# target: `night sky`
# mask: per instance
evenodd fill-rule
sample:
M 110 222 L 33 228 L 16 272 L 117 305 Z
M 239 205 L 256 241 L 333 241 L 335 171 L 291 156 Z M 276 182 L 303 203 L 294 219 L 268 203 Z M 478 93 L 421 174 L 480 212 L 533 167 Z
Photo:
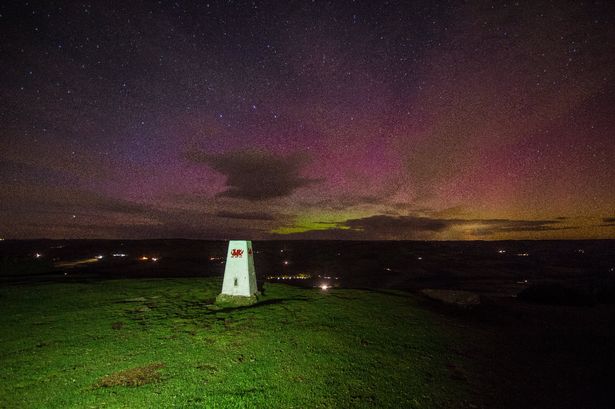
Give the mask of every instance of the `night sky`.
M 608 2 L 454 2 L 300 1 L 149 2 L 132 0 L 113 2 L 3 2 L 0 6 L 1 67 L 0 156 L 0 238 L 139 238 L 268 239 L 488 239 L 615 238 L 615 8 Z

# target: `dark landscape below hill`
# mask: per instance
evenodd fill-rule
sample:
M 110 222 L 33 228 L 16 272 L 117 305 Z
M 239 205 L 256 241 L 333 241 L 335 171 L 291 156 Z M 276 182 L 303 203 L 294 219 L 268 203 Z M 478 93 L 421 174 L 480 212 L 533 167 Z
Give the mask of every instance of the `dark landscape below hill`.
M 597 240 L 593 241 L 515 241 L 493 242 L 447 242 L 389 241 L 364 242 L 352 241 L 254 241 L 257 278 L 261 281 L 279 281 L 306 286 L 317 286 L 323 283 L 337 287 L 350 288 L 374 288 L 417 289 L 427 287 L 466 289 L 482 292 L 513 295 L 533 284 L 557 281 L 591 292 L 598 291 L 615 283 L 615 240 Z M 2 280 L 55 279 L 69 280 L 74 279 L 113 278 L 215 276 L 223 274 L 227 245 L 225 241 L 174 240 L 58 240 L 13 241 L 0 241 L 0 267 Z

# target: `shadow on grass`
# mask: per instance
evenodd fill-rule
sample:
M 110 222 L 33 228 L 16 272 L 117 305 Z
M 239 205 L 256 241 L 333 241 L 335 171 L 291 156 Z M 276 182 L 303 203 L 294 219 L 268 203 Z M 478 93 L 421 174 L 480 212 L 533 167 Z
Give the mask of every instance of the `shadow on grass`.
M 289 297 L 287 298 L 277 298 L 264 300 L 248 306 L 226 307 L 219 307 L 210 302 L 198 301 L 190 301 L 179 303 L 169 303 L 165 305 L 157 305 L 145 303 L 139 303 L 128 310 L 124 311 L 128 320 L 144 325 L 148 322 L 153 323 L 157 321 L 162 322 L 168 319 L 176 318 L 184 320 L 202 321 L 211 318 L 216 318 L 220 319 L 223 316 L 235 314 L 239 315 L 253 311 L 257 311 L 261 308 L 269 306 L 289 304 L 294 302 L 311 301 L 310 297 Z
M 271 305 L 283 304 L 292 301 L 310 301 L 310 299 L 306 297 L 294 297 L 292 298 L 285 298 L 265 300 L 251 305 L 246 306 L 230 307 L 226 307 L 218 309 L 212 309 L 207 313 L 210 314 L 233 312 L 249 310 Z

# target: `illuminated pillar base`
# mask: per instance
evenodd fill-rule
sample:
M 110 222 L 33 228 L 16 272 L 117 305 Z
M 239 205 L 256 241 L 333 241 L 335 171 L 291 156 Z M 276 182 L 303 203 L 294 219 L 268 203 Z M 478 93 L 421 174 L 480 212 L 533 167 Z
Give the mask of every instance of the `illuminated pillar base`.
M 234 307 L 247 306 L 255 304 L 258 301 L 257 294 L 249 297 L 243 296 L 236 296 L 224 294 L 219 294 L 216 298 L 216 305 L 223 307 Z

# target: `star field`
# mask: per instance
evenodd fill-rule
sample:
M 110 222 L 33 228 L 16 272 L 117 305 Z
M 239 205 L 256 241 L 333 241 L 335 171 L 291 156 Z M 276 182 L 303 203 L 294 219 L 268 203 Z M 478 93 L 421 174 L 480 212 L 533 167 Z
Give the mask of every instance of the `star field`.
M 196 238 L 451 239 L 614 238 L 615 204 L 615 12 L 611 3 L 491 2 L 260 1 L 182 2 L 46 2 L 0 4 L 1 60 L 0 163 L 0 238 L 140 238 L 179 237 Z

